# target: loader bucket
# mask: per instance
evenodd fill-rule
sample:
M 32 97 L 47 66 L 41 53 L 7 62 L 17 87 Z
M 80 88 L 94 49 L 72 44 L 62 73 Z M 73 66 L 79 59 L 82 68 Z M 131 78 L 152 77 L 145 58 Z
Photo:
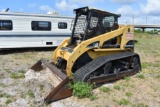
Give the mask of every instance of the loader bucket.
M 50 69 L 50 70 L 53 74 L 53 78 L 55 78 L 56 77 L 60 82 L 55 88 L 50 91 L 52 92 L 48 92 L 50 93 L 44 98 L 44 100 L 46 103 L 50 103 L 54 101 L 55 101 L 68 97 L 72 95 L 72 91 L 73 90 L 69 89 L 68 84 L 70 80 L 67 76 L 65 76 L 67 75 L 60 71 L 52 61 L 51 63 L 44 59 L 42 59 L 40 60 L 31 67 L 30 69 L 34 70 L 35 72 L 39 71 L 43 69 L 43 65 L 44 66 Z

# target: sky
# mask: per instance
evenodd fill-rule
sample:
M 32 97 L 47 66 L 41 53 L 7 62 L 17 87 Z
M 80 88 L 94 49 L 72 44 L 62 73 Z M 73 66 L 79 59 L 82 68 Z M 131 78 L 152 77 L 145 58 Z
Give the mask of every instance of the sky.
M 5 11 L 6 7 L 7 8 L 11 9 L 8 11 L 13 12 L 20 12 L 35 13 L 39 13 L 46 14 L 49 12 L 58 12 L 63 16 L 75 16 L 73 13 L 73 9 L 74 9 L 87 6 L 103 10 L 116 13 L 119 14 L 121 14 L 121 17 L 119 19 L 119 23 L 128 24 L 160 24 L 160 0 L 0 0 L 0 11 Z

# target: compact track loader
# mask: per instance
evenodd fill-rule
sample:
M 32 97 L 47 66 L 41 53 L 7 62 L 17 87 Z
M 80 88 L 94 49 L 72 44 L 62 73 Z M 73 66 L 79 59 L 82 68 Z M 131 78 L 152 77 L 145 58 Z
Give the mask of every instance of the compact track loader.
M 53 62 L 49 62 L 44 59 L 39 60 L 36 64 L 31 67 L 32 70 L 37 71 L 42 70 L 44 66 L 50 69 L 54 75 L 53 76 L 57 78 L 60 83 L 54 88 L 52 90 L 45 99 L 47 103 L 71 96 L 72 94 L 72 90 L 68 88 L 68 83 L 71 81 L 80 81 L 99 84 L 105 82 L 114 80 L 122 78 L 126 76 L 133 75 L 140 71 L 141 69 L 140 59 L 138 54 L 134 53 L 134 27 L 125 25 L 118 25 L 118 18 L 121 15 L 100 10 L 94 9 L 88 7 L 79 8 L 74 10 L 75 15 L 76 14 L 74 22 L 71 27 L 72 31 L 71 37 L 67 39 L 57 47 L 53 54 Z

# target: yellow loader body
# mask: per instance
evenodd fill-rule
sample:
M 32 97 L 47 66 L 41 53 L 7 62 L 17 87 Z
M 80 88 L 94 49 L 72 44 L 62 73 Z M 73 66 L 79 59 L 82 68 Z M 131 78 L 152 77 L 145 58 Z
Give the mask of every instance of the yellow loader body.
M 118 19 L 119 15 L 112 13 L 95 9 L 92 9 L 88 7 L 82 7 L 84 8 L 75 9 L 74 11 L 76 15 L 73 26 L 72 33 L 71 37 L 63 41 L 54 51 L 52 58 L 53 58 L 53 62 L 49 62 L 44 59 L 42 59 L 30 68 L 35 71 L 40 71 L 45 66 L 49 68 L 55 77 L 56 76 L 60 81 L 60 84 L 53 89 L 52 90 L 45 99 L 47 103 L 71 96 L 73 91 L 67 86 L 70 81 L 76 81 L 74 82 L 81 81 L 91 83 L 96 83 L 96 84 L 114 80 L 138 73 L 141 68 L 139 55 L 134 52 L 134 27 L 126 25 L 118 25 Z

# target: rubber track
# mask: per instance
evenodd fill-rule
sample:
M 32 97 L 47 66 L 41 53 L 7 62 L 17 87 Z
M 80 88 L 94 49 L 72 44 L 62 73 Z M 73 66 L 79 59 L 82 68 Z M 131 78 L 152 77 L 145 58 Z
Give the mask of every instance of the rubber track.
M 136 55 L 138 55 L 132 52 L 122 52 L 124 53 L 113 54 L 115 55 L 104 56 L 97 58 L 93 60 L 79 69 L 74 73 L 74 79 L 76 82 L 78 81 L 82 81 L 86 82 L 84 80 L 86 76 L 93 72 L 103 65 L 109 61 L 110 61 L 114 60 L 128 57 Z

